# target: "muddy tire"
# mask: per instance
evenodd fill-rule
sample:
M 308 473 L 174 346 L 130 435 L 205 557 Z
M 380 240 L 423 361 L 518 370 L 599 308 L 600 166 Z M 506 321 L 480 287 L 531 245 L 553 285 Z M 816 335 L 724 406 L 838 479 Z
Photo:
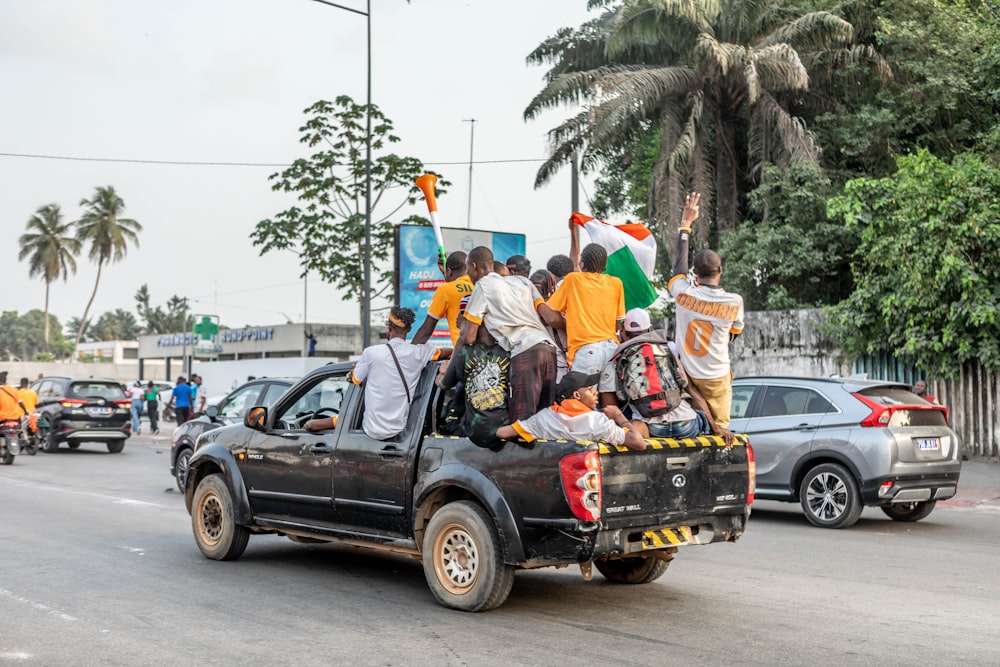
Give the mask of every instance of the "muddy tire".
M 483 508 L 471 501 L 459 501 L 445 505 L 434 514 L 427 526 L 423 543 L 422 563 L 428 584 L 437 601 L 445 607 L 472 612 L 494 609 L 505 601 L 511 590 L 515 568 L 504 563 L 498 536 L 492 520 Z
M 642 557 L 629 558 L 610 560 L 599 560 L 594 562 L 595 567 L 606 579 L 614 583 L 625 584 L 646 584 L 656 580 L 665 573 L 671 562 L 648 556 Z
M 247 528 L 236 523 L 233 498 L 221 474 L 211 474 L 200 481 L 194 493 L 191 510 L 191 518 L 195 540 L 199 548 L 206 557 L 216 560 L 233 560 L 239 558 L 247 547 L 250 534 Z

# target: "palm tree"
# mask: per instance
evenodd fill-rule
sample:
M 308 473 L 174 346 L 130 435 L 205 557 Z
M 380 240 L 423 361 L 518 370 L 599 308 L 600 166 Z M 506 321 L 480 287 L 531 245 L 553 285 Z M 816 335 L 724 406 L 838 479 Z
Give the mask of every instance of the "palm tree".
M 810 81 L 809 68 L 872 57 L 874 52 L 849 48 L 853 33 L 851 24 L 827 11 L 794 14 L 787 0 L 626 0 L 576 31 L 562 31 L 542 44 L 528 57 L 529 62 L 551 64 L 546 85 L 525 110 L 526 119 L 564 103 L 585 103 L 582 112 L 549 132 L 553 152 L 536 176 L 537 187 L 579 151 L 592 164 L 639 137 L 659 135 L 660 146 L 650 189 L 650 222 L 661 227 L 680 210 L 684 191 L 690 188 L 703 192 L 702 206 L 711 211 L 714 197 L 718 230 L 732 229 L 740 220 L 741 201 L 751 180 L 766 163 L 782 166 L 817 162 L 819 151 L 801 119 L 789 112 L 790 103 L 806 93 Z M 603 0 L 591 0 L 591 6 L 613 4 Z
M 44 334 L 45 351 L 50 352 L 49 294 L 50 283 L 61 277 L 66 280 L 70 272 L 76 273 L 75 257 L 80 251 L 81 243 L 71 235 L 72 223 L 64 223 L 59 205 L 54 203 L 40 207 L 26 224 L 28 232 L 22 235 L 19 240 L 20 249 L 19 260 L 29 259 L 29 277 L 40 276 L 45 283 Z
M 74 357 L 88 321 L 88 315 L 99 285 L 102 267 L 106 263 L 121 261 L 126 255 L 129 242 L 138 247 L 138 232 L 143 230 L 141 224 L 135 220 L 119 217 L 125 208 L 124 201 L 117 194 L 112 186 L 96 187 L 92 200 L 82 199 L 80 204 L 84 209 L 84 214 L 77 222 L 77 238 L 80 242 L 89 246 L 88 256 L 92 261 L 96 261 L 98 269 L 94 289 L 83 314 L 74 344 Z

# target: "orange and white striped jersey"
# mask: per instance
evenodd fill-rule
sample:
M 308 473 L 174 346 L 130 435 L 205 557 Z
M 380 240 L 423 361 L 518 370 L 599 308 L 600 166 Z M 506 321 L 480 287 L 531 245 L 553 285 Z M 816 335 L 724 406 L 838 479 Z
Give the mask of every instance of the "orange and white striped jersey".
M 668 288 L 676 303 L 676 327 L 675 338 L 682 364 L 690 376 L 699 379 L 713 379 L 729 375 L 731 371 L 729 352 L 730 335 L 742 333 L 744 325 L 744 305 L 741 295 L 728 292 L 720 287 L 696 286 L 682 273 L 671 278 Z

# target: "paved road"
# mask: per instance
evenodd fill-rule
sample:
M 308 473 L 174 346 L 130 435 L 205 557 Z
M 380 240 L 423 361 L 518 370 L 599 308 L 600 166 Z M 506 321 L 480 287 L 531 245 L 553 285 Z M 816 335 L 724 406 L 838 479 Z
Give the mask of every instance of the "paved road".
M 686 548 L 659 582 L 643 587 L 614 586 L 596 577 L 585 583 L 576 568 L 519 572 L 509 600 L 493 613 L 469 614 L 443 609 L 433 601 L 417 560 L 346 547 L 298 545 L 277 536 L 254 537 L 240 562 L 220 563 L 204 559 L 192 541 L 188 517 L 167 470 L 167 439 L 134 438 L 121 455 L 110 455 L 100 445 L 17 459 L 13 466 L 0 468 L 0 564 L 0 665 L 530 665 L 576 663 L 595 665 L 705 664 L 1000 665 L 1000 572 L 997 545 L 1000 541 L 1000 467 L 967 463 L 968 491 L 918 524 L 894 523 L 876 509 L 867 509 L 857 527 L 839 532 L 811 528 L 795 506 L 760 501 L 743 540 L 737 544 Z

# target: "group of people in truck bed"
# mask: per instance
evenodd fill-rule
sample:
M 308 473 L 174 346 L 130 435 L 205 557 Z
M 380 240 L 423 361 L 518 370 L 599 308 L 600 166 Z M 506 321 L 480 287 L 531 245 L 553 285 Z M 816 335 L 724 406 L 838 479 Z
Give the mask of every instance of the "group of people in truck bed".
M 455 391 L 441 427 L 447 433 L 466 436 L 485 448 L 518 438 L 529 442 L 539 439 L 599 440 L 637 450 L 645 449 L 647 437 L 681 438 L 714 433 L 731 445 L 734 436 L 728 429 L 732 379 L 728 345 L 743 329 L 743 298 L 721 288 L 722 262 L 715 252 L 703 249 L 693 257 L 693 279 L 688 276 L 689 236 L 699 213 L 699 194 L 687 196 L 678 234 L 677 257 L 668 288 L 676 303 L 676 343 L 663 331 L 653 330 L 648 311 L 636 308 L 626 312 L 623 281 L 605 273 L 608 257 L 604 247 L 593 243 L 579 249 L 578 226 L 571 221 L 571 255 L 555 255 L 545 269 L 532 273 L 529 260 L 517 254 L 500 265 L 486 246 L 451 253 L 441 267 L 446 281 L 437 288 L 425 320 L 407 343 L 416 316 L 410 308 L 392 307 L 387 321 L 388 343 L 367 348 L 352 371 L 353 382 L 366 384 L 363 429 L 371 438 L 388 439 L 403 431 L 422 368 L 430 361 L 449 360 L 439 365 L 438 386 Z M 454 348 L 439 348 L 426 344 L 439 320 L 447 320 Z M 333 419 L 307 421 L 308 431 L 334 427 Z

